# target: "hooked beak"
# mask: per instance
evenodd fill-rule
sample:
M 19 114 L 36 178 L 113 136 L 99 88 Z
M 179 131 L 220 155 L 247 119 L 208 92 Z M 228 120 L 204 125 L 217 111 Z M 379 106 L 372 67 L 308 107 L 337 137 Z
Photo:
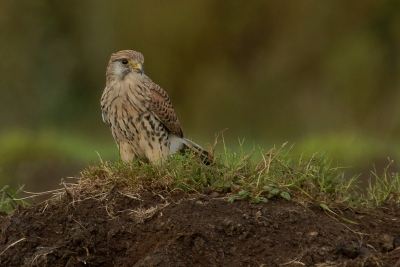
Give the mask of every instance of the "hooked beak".
M 143 74 L 144 71 L 143 64 L 139 62 L 133 65 L 133 70 L 137 72 L 138 73 Z

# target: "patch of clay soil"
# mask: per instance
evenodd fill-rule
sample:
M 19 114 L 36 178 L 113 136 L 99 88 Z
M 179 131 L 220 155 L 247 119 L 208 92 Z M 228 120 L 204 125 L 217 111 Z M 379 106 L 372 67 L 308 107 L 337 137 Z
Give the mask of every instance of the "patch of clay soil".
M 245 201 L 229 203 L 216 192 L 200 195 L 183 196 L 178 195 L 162 196 L 144 192 L 139 195 L 125 195 L 113 190 L 109 194 L 77 201 L 67 194 L 57 199 L 52 199 L 36 205 L 18 209 L 12 216 L 0 215 L 0 266 L 162 266 L 344 266 L 400 266 L 400 209 L 396 206 L 382 207 L 368 214 L 334 210 L 343 216 L 358 223 L 354 225 L 332 216 L 318 206 L 306 206 L 278 199 L 271 199 L 268 204 L 251 204 Z

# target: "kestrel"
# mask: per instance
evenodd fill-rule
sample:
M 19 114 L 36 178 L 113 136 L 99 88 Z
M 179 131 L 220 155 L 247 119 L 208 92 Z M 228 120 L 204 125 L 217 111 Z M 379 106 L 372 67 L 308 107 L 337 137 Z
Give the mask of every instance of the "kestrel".
M 111 55 L 106 72 L 106 86 L 101 98 L 102 119 L 109 127 L 116 143 L 119 148 L 121 159 L 125 161 L 131 161 L 137 157 L 146 159 L 150 162 L 154 163 L 162 161 L 169 155 L 179 152 L 183 152 L 187 149 L 193 150 L 197 154 L 202 157 L 205 163 L 210 163 L 212 156 L 200 146 L 185 138 L 179 121 L 175 113 L 169 97 L 165 91 L 144 74 L 143 63 L 144 65 L 144 58 L 142 54 L 138 52 L 130 50 L 123 50 Z

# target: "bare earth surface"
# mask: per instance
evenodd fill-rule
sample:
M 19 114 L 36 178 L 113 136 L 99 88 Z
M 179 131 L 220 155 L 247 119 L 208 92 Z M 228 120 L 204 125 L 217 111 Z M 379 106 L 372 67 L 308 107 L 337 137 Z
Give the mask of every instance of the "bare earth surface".
M 203 266 L 400 266 L 400 209 L 396 206 L 385 206 L 367 213 L 358 213 L 348 210 L 335 212 L 359 224 L 351 224 L 331 215 L 318 206 L 306 206 L 278 199 L 272 199 L 266 204 L 251 204 L 246 201 L 238 201 L 230 204 L 218 193 L 210 191 L 203 195 L 155 195 L 146 191 L 138 195 L 124 195 L 114 190 L 105 195 L 75 201 L 69 193 L 30 207 L 20 208 L 12 216 L 0 215 L 0 266 Z

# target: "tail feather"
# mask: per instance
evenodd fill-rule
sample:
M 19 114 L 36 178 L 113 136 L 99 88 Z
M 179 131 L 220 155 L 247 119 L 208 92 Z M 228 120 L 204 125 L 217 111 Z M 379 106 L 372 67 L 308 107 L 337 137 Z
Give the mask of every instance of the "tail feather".
M 188 149 L 192 151 L 201 158 L 201 160 L 205 163 L 203 164 L 210 165 L 213 161 L 213 154 L 205 150 L 199 145 L 188 139 L 184 138 L 182 138 L 183 143 L 185 147 L 184 146 L 183 151 L 187 149 Z

